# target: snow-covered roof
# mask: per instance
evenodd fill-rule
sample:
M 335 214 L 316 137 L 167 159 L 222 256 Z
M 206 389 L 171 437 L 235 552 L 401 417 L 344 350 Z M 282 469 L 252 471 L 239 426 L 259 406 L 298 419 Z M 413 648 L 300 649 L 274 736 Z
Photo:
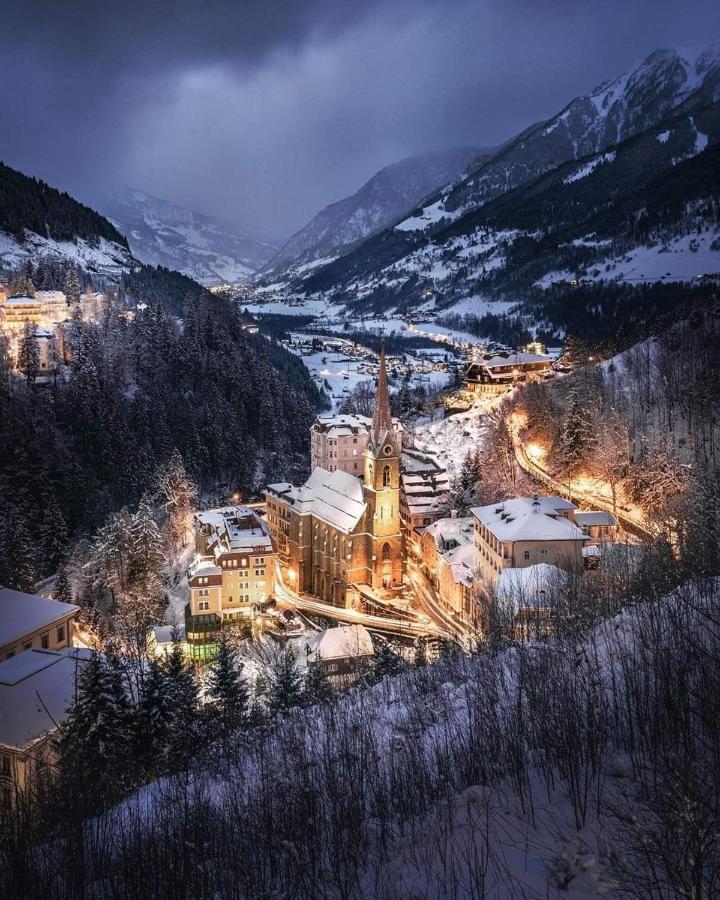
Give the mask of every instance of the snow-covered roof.
M 374 651 L 371 637 L 365 626 L 358 624 L 353 624 L 328 628 L 311 637 L 308 641 L 308 648 L 310 655 L 323 660 L 373 655 Z
M 28 594 L 7 588 L 0 588 L 0 646 L 6 645 L 41 628 L 49 627 L 54 623 L 77 612 L 80 607 L 37 595 Z
M 524 352 L 519 352 L 506 356 L 497 355 L 483 360 L 482 364 L 489 369 L 506 366 L 519 366 L 545 362 L 549 364 L 551 360 L 550 356 Z
M 553 593 L 567 578 L 567 574 L 557 566 L 541 563 L 522 568 L 507 568 L 502 571 L 495 584 L 495 600 L 503 610 L 515 613 L 520 607 L 537 606 L 547 606 L 552 599 Z
M 235 505 L 196 512 L 194 519 L 195 525 L 201 529 L 203 533 L 212 535 L 207 543 L 209 547 L 214 544 L 214 553 L 216 558 L 223 553 L 256 549 L 268 553 L 272 551 L 272 543 L 262 520 L 255 510 L 246 506 Z
M 575 516 L 575 520 L 578 525 L 582 527 L 601 526 L 616 526 L 618 523 L 614 515 L 608 511 L 576 511 Z
M 35 299 L 41 302 L 53 302 L 58 303 L 66 301 L 66 296 L 64 292 L 59 290 L 39 290 L 35 292 Z
M 473 544 L 473 536 L 474 526 L 472 517 L 447 517 L 439 519 L 428 527 L 425 533 L 432 537 L 438 550 L 443 553 L 446 547 L 469 544 Z
M 559 515 L 560 510 L 573 509 L 573 504 L 558 497 L 519 497 L 496 504 L 473 508 L 470 512 L 501 542 L 524 541 L 551 541 L 560 540 L 581 541 L 587 538 L 577 525 Z
M 464 544 L 446 552 L 443 555 L 450 565 L 454 581 L 458 584 L 462 584 L 468 587 L 472 587 L 473 577 L 473 571 L 475 564 L 475 547 L 471 544 Z
M 7 298 L 4 305 L 7 306 L 40 306 L 40 302 L 32 298 L 24 296 L 15 296 Z
M 445 473 L 445 470 L 437 457 L 431 453 L 417 448 L 404 448 L 401 455 L 401 469 L 404 474 L 427 473 L 433 472 L 440 473 Z
M 190 578 L 202 576 L 215 576 L 223 574 L 221 570 L 210 558 L 206 557 L 196 557 L 191 563 L 188 570 L 188 574 Z
M 62 724 L 74 694 L 76 670 L 91 656 L 91 651 L 72 648 L 58 651 L 30 649 L 0 663 L 0 745 L 21 749 L 55 730 L 56 724 Z
M 269 485 L 268 490 L 290 503 L 298 514 L 311 514 L 330 525 L 346 533 L 350 533 L 360 522 L 366 507 L 363 496 L 362 481 L 355 476 L 339 470 L 331 472 L 316 466 L 304 486 L 297 487 L 284 483 Z

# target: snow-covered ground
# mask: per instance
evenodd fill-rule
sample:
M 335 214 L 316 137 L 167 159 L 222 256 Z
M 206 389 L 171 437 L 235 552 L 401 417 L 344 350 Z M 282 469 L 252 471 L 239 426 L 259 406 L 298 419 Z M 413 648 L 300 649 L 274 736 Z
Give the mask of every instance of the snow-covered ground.
M 26 231 L 26 240 L 22 244 L 10 235 L 0 231 L 0 266 L 7 269 L 17 269 L 30 259 L 36 262 L 41 256 L 56 257 L 72 261 L 87 271 L 97 273 L 117 276 L 121 271 L 133 268 L 138 265 L 128 250 L 118 244 L 101 238 L 95 247 L 79 238 L 75 241 L 58 241 Z
M 442 420 L 422 425 L 415 429 L 415 443 L 418 448 L 436 454 L 447 470 L 451 481 L 458 475 L 463 462 L 469 450 L 474 452 L 484 447 L 488 432 L 487 406 L 477 406 L 467 411 L 450 416 Z

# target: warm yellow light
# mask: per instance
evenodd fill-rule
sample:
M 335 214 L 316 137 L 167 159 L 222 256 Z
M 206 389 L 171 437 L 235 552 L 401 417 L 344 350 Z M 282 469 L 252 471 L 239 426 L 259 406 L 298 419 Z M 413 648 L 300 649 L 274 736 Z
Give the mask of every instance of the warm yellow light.
M 545 447 L 535 442 L 528 444 L 527 450 L 527 454 L 531 459 L 535 460 L 539 460 L 545 457 L 547 452 Z

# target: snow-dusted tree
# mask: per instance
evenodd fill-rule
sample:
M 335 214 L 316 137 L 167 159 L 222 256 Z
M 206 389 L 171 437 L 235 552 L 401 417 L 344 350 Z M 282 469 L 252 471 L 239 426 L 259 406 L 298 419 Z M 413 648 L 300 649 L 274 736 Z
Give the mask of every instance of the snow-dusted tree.
M 155 496 L 167 514 L 167 528 L 168 536 L 174 549 L 178 549 L 184 542 L 188 519 L 197 501 L 197 488 L 187 474 L 180 452 L 175 448 L 167 463 L 159 468 L 155 475 Z
M 304 684 L 304 702 L 309 705 L 327 702 L 333 695 L 333 689 L 326 672 L 324 665 L 319 661 L 314 661 L 309 663 L 306 673 Z
M 31 539 L 20 512 L 12 508 L 6 519 L 0 521 L 0 584 L 22 591 L 33 593 L 35 583 L 37 579 L 36 558 Z
M 630 445 L 629 428 L 626 413 L 616 407 L 612 407 L 603 414 L 599 437 L 595 450 L 593 466 L 608 482 L 611 488 L 613 501 L 613 511 L 617 512 L 617 497 L 618 487 L 626 475 L 629 465 Z
M 155 512 L 149 495 L 144 493 L 137 510 L 132 517 L 130 523 L 130 535 L 132 559 L 132 576 L 134 581 L 146 581 L 159 579 L 164 560 L 162 536 L 155 517 Z
M 39 535 L 45 561 L 47 567 L 46 571 L 53 571 L 66 551 L 68 542 L 68 533 L 65 519 L 55 497 L 54 493 L 48 492 L 43 502 L 43 512 Z
M 483 477 L 483 471 L 484 461 L 479 450 L 475 451 L 468 449 L 457 477 L 453 481 L 451 487 L 451 504 L 461 514 L 465 514 L 470 507 L 479 503 L 481 498 L 481 484 Z
M 197 747 L 199 732 L 198 690 L 194 675 L 185 664 L 180 647 L 176 645 L 164 660 L 152 659 L 149 664 L 138 707 L 136 737 L 137 754 L 144 759 L 147 770 L 155 774 L 180 768 L 188 763 Z
M 53 586 L 52 595 L 54 599 L 71 604 L 74 600 L 72 588 L 68 574 L 67 565 L 63 562 L 60 566 Z
M 302 677 L 298 668 L 296 656 L 292 648 L 286 644 L 276 648 L 266 669 L 266 673 L 269 685 L 268 698 L 269 707 L 272 712 L 277 714 L 299 705 L 302 701 L 303 689 Z
M 40 354 L 39 345 L 34 326 L 26 324 L 23 331 L 18 353 L 18 366 L 26 378 L 29 383 L 34 383 L 40 371 Z
M 591 418 L 592 414 L 585 404 L 584 400 L 579 391 L 573 391 L 560 439 L 559 458 L 565 474 L 572 476 L 576 474 L 581 470 L 594 446 L 593 436 L 594 432 L 594 425 Z
M 397 675 L 407 668 L 406 664 L 402 657 L 394 650 L 388 642 L 384 642 L 376 654 L 370 673 L 371 680 L 376 681 L 381 681 L 384 677 Z
M 68 265 L 64 283 L 64 292 L 66 296 L 66 301 L 69 306 L 73 306 L 80 303 L 81 286 L 76 267 L 72 264 Z
M 9 294 L 12 296 L 21 296 L 35 298 L 35 285 L 30 275 L 26 273 L 17 276 L 11 280 L 9 287 Z
M 211 669 L 208 681 L 208 696 L 211 702 L 210 709 L 211 722 L 217 728 L 222 736 L 226 736 L 240 727 L 247 719 L 249 704 L 249 693 L 245 680 L 236 665 L 236 653 L 231 644 L 227 634 L 223 633 L 220 638 L 218 654 Z
M 101 805 L 119 794 L 124 786 L 130 748 L 131 712 L 119 664 L 112 656 L 106 659 L 101 654 L 93 654 L 87 662 L 78 663 L 76 694 L 61 730 L 59 746 L 59 761 L 62 781 L 72 794 L 93 805 Z

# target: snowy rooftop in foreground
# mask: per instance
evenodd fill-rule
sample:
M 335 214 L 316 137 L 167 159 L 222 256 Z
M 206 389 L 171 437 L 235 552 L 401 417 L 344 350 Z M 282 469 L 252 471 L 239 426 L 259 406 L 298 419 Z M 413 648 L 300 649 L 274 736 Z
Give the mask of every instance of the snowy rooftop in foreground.
M 91 656 L 91 651 L 72 649 L 53 651 L 30 649 L 0 664 L 0 745 L 21 749 L 55 729 L 55 723 L 62 724 L 74 692 L 76 670 Z
M 308 648 L 310 655 L 323 660 L 373 655 L 374 651 L 371 637 L 365 626 L 358 624 L 353 624 L 328 628 L 311 637 L 308 641 Z
M 7 644 L 21 637 L 44 627 L 48 627 L 67 616 L 76 613 L 80 607 L 48 598 L 16 591 L 8 588 L 0 588 L 0 646 Z
M 572 522 L 560 516 L 559 512 L 574 509 L 574 504 L 559 497 L 521 497 L 486 506 L 473 508 L 470 512 L 500 541 L 537 541 L 564 540 L 581 541 L 586 540 L 586 536 L 580 528 Z

